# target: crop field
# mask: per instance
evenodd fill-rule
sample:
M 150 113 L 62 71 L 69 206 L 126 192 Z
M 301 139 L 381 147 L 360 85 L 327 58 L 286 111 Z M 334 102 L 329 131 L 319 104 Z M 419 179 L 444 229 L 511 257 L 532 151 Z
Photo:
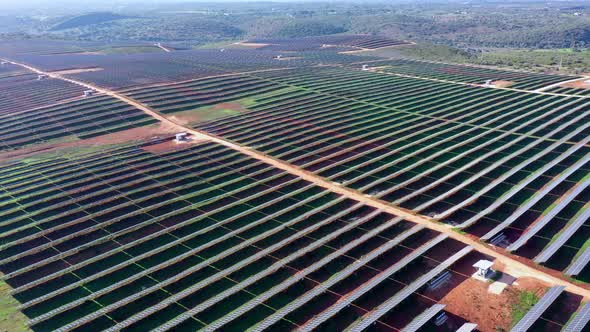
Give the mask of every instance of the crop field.
M 317 50 L 340 51 L 346 51 L 362 49 L 374 49 L 409 44 L 408 42 L 395 40 L 376 36 L 362 35 L 343 35 L 341 36 L 324 36 L 300 38 L 290 38 L 282 39 L 278 38 L 270 39 L 253 39 L 246 42 L 248 43 L 265 44 L 259 49 L 266 50 L 291 51 L 306 51 Z
M 136 108 L 111 97 L 98 95 L 73 101 L 16 113 L 11 113 L 0 115 L 0 141 L 2 145 L 0 151 L 12 150 L 34 144 L 41 144 L 71 138 L 84 139 L 157 123 L 158 121 L 148 116 Z
M 576 78 L 572 76 L 542 74 L 492 69 L 479 67 L 449 64 L 412 60 L 398 59 L 372 63 L 371 66 L 380 67 L 378 71 L 414 76 L 418 77 L 451 81 L 464 83 L 479 84 L 483 84 L 486 80 L 511 82 L 510 87 L 515 89 L 530 90 L 535 90 L 558 82 Z
M 103 330 L 192 330 L 206 327 L 240 331 L 250 327 L 279 329 L 299 327 L 306 330 L 318 327 L 361 327 L 375 322 L 387 330 L 400 329 L 410 323 L 412 314 L 417 315 L 435 305 L 444 293 L 469 276 L 472 264 L 483 256 L 471 248 L 446 236 L 318 187 L 297 177 L 214 143 L 197 143 L 157 152 L 152 148 L 171 141 L 156 141 L 139 145 L 128 145 L 72 155 L 59 155 L 0 164 L 0 244 L 0 268 L 33 329 L 38 331 Z M 448 321 L 448 330 L 455 330 L 466 321 L 456 317 Z
M 38 75 L 30 72 L 26 73 L 16 72 L 20 74 L 15 75 L 0 77 L 0 115 L 12 114 L 39 107 L 82 96 L 84 89 L 79 86 L 60 80 L 45 78 L 38 81 Z
M 590 102 L 584 98 L 558 96 L 467 86 L 367 72 L 325 68 L 291 73 L 265 72 L 255 76 L 293 88 L 286 92 L 258 101 L 248 113 L 200 124 L 198 128 L 250 147 L 372 196 L 444 221 L 529 258 L 536 258 L 561 271 L 581 260 L 584 267 L 588 260 L 588 208 L 590 177 Z

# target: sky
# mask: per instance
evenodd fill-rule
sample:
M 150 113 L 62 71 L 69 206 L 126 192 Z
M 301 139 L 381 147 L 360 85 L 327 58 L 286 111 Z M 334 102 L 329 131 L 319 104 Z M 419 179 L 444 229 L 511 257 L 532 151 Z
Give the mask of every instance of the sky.
M 32 14 L 26 11 L 38 12 L 47 12 L 48 14 L 52 11 L 91 11 L 108 10 L 126 7 L 132 7 L 136 6 L 149 7 L 159 4 L 184 3 L 243 3 L 266 2 L 310 2 L 357 3 L 386 2 L 390 3 L 394 1 L 405 2 L 409 0 L 309 0 L 0 0 L 0 16 L 10 15 L 14 15 L 14 12 L 21 12 L 24 14 Z

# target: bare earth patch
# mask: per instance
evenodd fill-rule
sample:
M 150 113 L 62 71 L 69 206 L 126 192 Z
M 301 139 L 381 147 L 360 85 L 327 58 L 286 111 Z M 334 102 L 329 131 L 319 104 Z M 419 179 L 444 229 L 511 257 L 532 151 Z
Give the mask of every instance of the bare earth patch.
M 79 141 L 80 143 L 102 145 L 123 143 L 126 142 L 143 140 L 170 134 L 174 134 L 178 131 L 173 127 L 162 123 L 156 126 L 147 126 L 130 129 L 114 133 Z
M 402 46 L 414 45 L 417 43 L 409 41 L 405 41 L 405 42 L 400 44 L 382 47 L 376 48 L 365 48 L 353 46 L 347 46 L 356 48 L 356 50 L 344 51 L 338 53 L 340 54 L 347 54 L 368 53 L 377 51 L 382 50 L 398 48 Z
M 469 278 L 449 292 L 440 302 L 446 304 L 445 310 L 451 313 L 459 316 L 467 320 L 478 324 L 478 330 L 484 332 L 494 332 L 502 329 L 506 331 L 509 330 L 512 320 L 512 305 L 519 303 L 519 295 L 524 291 L 529 291 L 541 296 L 545 291 L 548 285 L 532 278 L 523 277 L 518 279 L 516 284 L 508 287 L 500 294 L 493 294 L 488 291 L 489 283 Z
M 206 141 L 205 140 L 199 139 L 195 139 L 187 142 L 178 143 L 174 140 L 168 140 L 164 142 L 143 147 L 143 150 L 156 154 L 167 152 L 169 151 L 180 150 L 188 148 L 195 144 L 201 143 Z
M 566 83 L 560 86 L 574 88 L 590 89 L 590 83 L 587 83 L 585 82 L 590 80 L 590 79 L 586 78 L 582 79 L 577 81 Z
M 130 129 L 122 131 L 83 140 L 78 140 L 70 142 L 64 142 L 60 143 L 39 145 L 28 148 L 5 152 L 0 154 L 0 161 L 6 161 L 15 159 L 28 157 L 43 152 L 50 152 L 55 150 L 64 148 L 81 147 L 118 144 L 135 141 L 140 141 L 152 138 L 166 136 L 176 134 L 178 130 L 169 125 L 162 124 L 155 126 L 148 126 Z
M 223 102 L 225 103 L 220 103 L 215 105 L 213 108 L 217 110 L 230 109 L 240 112 L 244 112 L 248 111 L 242 104 L 234 102 Z
M 508 87 L 514 84 L 514 82 L 510 81 L 500 80 L 496 80 L 498 81 L 493 81 L 494 86 L 502 88 Z
M 93 72 L 105 70 L 103 68 L 99 67 L 93 67 L 91 68 L 86 68 L 72 69 L 57 71 L 53 71 L 50 73 L 55 74 L 62 75 L 75 74 L 87 72 Z
M 271 44 L 262 43 L 244 42 L 237 42 L 233 44 L 235 45 L 244 46 L 244 47 L 259 48 L 265 47 L 271 45 Z

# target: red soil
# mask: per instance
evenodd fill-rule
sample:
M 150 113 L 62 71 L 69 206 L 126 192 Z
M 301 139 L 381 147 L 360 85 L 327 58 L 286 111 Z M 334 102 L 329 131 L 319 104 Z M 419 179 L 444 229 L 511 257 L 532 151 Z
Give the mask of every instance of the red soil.
M 175 150 L 179 150 L 187 148 L 195 144 L 203 142 L 205 140 L 192 140 L 188 142 L 178 143 L 173 140 L 169 140 L 164 142 L 143 147 L 143 150 L 156 154 Z
M 568 281 L 564 274 L 559 271 L 551 269 L 542 265 L 539 265 L 535 263 L 530 259 L 514 254 L 510 253 L 503 249 L 499 248 L 495 248 L 495 251 L 508 255 L 513 259 L 521 263 L 553 277 L 566 281 Z M 576 282 L 575 285 L 582 288 L 586 289 L 590 289 L 590 284 L 578 282 Z
M 184 126 L 185 125 L 189 125 L 192 123 L 200 122 L 201 118 L 198 112 L 192 112 L 188 111 L 190 112 L 186 112 L 168 116 L 168 118 L 177 123 Z
M 240 112 L 240 113 L 249 111 L 248 110 L 248 109 L 243 106 L 242 104 L 235 102 L 223 102 L 225 103 L 220 103 L 213 106 L 214 111 L 215 110 L 220 110 L 229 109 Z
M 514 82 L 510 81 L 500 80 L 496 80 L 498 81 L 493 81 L 493 84 L 497 87 L 503 88 L 511 86 Z
M 584 83 L 589 79 L 583 79 L 576 81 L 567 83 L 562 85 L 564 87 L 575 88 L 590 89 L 590 84 L 588 83 Z
M 459 316 L 467 320 L 478 324 L 478 330 L 484 332 L 490 331 L 509 330 L 512 319 L 512 306 L 519 302 L 519 294 L 523 291 L 531 291 L 540 296 L 545 292 L 547 285 L 535 279 L 523 277 L 517 280 L 518 285 L 515 284 L 506 288 L 501 294 L 497 295 L 488 292 L 489 283 L 469 278 L 464 281 L 447 294 L 440 302 L 446 304 L 445 310 L 451 313 Z

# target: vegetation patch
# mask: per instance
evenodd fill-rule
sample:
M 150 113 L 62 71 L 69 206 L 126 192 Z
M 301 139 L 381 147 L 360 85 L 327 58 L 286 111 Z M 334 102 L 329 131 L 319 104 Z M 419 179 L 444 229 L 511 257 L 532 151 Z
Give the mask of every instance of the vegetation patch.
M 396 53 L 402 56 L 425 60 L 450 62 L 461 63 L 470 62 L 472 55 L 467 51 L 444 45 L 439 45 L 427 43 L 423 43 L 419 44 L 402 46 L 388 50 L 384 50 L 380 52 Z
M 315 36 L 336 34 L 346 32 L 346 30 L 344 27 L 335 25 L 330 23 L 319 22 L 315 21 L 298 21 L 286 25 L 281 28 L 277 31 L 276 36 L 281 37 L 287 37 L 291 38 L 298 37 Z
M 27 319 L 22 313 L 17 310 L 19 304 L 9 293 L 11 289 L 4 281 L 0 281 L 0 331 L 15 332 L 30 331 L 26 324 Z
M 229 116 L 235 115 L 240 113 L 240 111 L 236 109 L 222 106 L 220 104 L 216 105 L 206 106 L 196 108 L 191 110 L 184 111 L 175 113 L 173 117 L 185 124 L 195 124 L 201 122 L 208 121 L 224 117 Z
M 512 306 L 512 326 L 516 325 L 526 314 L 539 300 L 539 298 L 534 292 L 530 291 L 525 291 L 519 294 L 519 301 Z

